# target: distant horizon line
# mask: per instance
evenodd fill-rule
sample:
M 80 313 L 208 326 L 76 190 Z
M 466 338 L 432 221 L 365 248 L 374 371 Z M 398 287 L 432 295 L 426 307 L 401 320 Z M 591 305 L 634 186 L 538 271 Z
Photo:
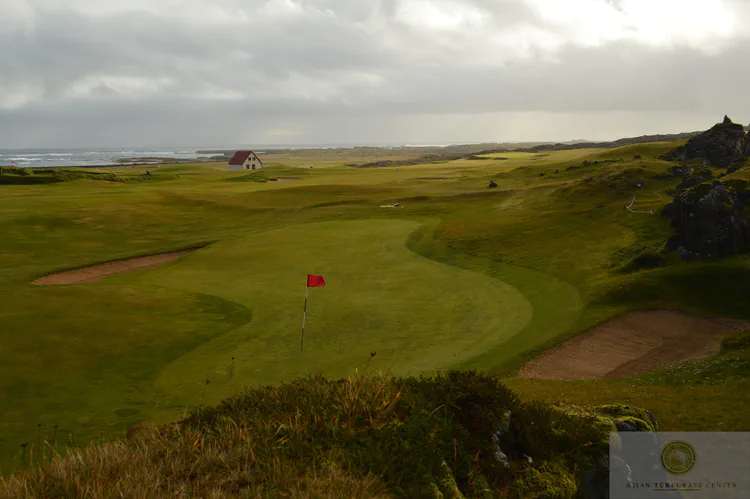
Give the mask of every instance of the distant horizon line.
M 408 147 L 412 148 L 429 147 L 444 147 L 472 145 L 539 144 L 572 143 L 579 142 L 595 142 L 590 140 L 578 139 L 558 141 L 553 140 L 537 141 L 530 140 L 522 141 L 504 141 L 500 142 L 494 141 L 434 143 L 411 143 L 407 144 L 399 143 L 328 143 L 306 144 L 273 144 L 206 146 L 171 146 L 167 145 L 98 147 L 93 146 L 75 147 L 24 147 L 6 148 L 0 147 L 0 152 L 35 151 L 115 151 L 124 152 L 131 151 L 136 152 L 165 150 L 172 151 L 182 150 L 191 152 L 221 150 L 266 149 L 291 149 L 314 148 L 358 148 L 362 147 L 383 148 Z

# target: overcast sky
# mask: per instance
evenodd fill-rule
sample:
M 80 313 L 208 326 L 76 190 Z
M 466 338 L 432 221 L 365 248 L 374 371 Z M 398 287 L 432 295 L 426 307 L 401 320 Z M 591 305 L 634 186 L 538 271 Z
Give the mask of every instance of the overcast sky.
M 49 147 L 199 146 L 294 144 L 433 144 L 501 141 L 602 140 L 652 133 L 673 133 L 707 128 L 728 113 L 736 122 L 750 123 L 750 2 L 745 0 L 0 0 L 0 148 Z

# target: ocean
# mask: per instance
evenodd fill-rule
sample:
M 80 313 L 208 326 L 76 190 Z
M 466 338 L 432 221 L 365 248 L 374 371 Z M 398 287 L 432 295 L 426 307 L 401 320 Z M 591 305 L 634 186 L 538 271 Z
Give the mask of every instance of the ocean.
M 200 153 L 196 150 L 182 149 L 126 149 L 121 149 L 28 149 L 24 150 L 18 149 L 0 149 L 0 166 L 32 167 L 37 168 L 46 167 L 95 166 L 116 165 L 121 163 L 117 160 L 132 159 L 137 162 L 139 158 L 156 158 L 190 160 L 207 159 L 214 155 Z
M 134 162 L 149 164 L 148 159 L 152 158 L 182 160 L 207 160 L 218 155 L 218 151 L 230 151 L 248 148 L 218 147 L 186 148 L 148 148 L 144 149 L 132 148 L 100 149 L 96 148 L 84 149 L 0 149 L 0 166 L 9 166 L 39 168 L 46 167 L 70 167 L 74 166 L 83 167 L 103 166 L 120 164 L 126 159 L 128 164 Z M 258 153 L 274 150 L 319 149 L 331 149 L 361 147 L 394 148 L 402 148 L 446 147 L 452 144 L 435 145 L 431 144 L 413 144 L 409 145 L 381 144 L 355 145 L 349 144 L 292 145 L 274 144 L 253 147 L 249 148 Z M 157 163 L 162 161 L 151 161 L 151 163 Z

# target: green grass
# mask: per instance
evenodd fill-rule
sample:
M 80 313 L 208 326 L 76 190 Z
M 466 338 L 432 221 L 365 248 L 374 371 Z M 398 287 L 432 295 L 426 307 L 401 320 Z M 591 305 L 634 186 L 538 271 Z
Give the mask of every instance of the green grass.
M 145 426 L 131 430 L 126 441 L 89 447 L 64 459 L 52 459 L 42 473 L 28 473 L 0 481 L 5 497 L 105 496 L 114 493 L 125 496 L 174 497 L 434 497 L 576 497 L 584 475 L 607 450 L 616 419 L 630 421 L 647 431 L 655 429 L 647 413 L 635 408 L 611 405 L 586 409 L 522 402 L 495 378 L 471 372 L 451 372 L 433 378 L 364 376 L 330 380 L 315 376 L 284 384 L 255 387 L 223 401 L 219 406 L 196 410 L 180 423 L 156 428 Z M 496 452 L 504 453 L 508 470 L 497 461 Z
M 625 210 L 635 194 L 638 209 L 657 211 L 672 198 L 666 193 L 680 181 L 662 177 L 670 164 L 656 159 L 670 144 L 653 144 L 609 150 L 574 150 L 539 154 L 507 153 L 509 159 L 467 160 L 371 169 L 343 167 L 350 162 L 414 159 L 398 151 L 382 157 L 356 150 L 268 155 L 268 168 L 253 173 L 225 171 L 223 164 L 101 169 L 134 182 L 104 182 L 81 178 L 53 184 L 1 185 L 0 297 L 0 396 L 7 406 L 0 416 L 0 455 L 7 471 L 26 443 L 51 436 L 78 444 L 120 436 L 128 427 L 141 421 L 170 422 L 201 403 L 214 403 L 246 386 L 289 380 L 309 374 L 344 376 L 367 365 L 398 375 L 431 374 L 438 370 L 475 368 L 507 376 L 534 354 L 626 310 L 662 306 L 742 318 L 748 316 L 743 278 L 750 270 L 746 256 L 711 264 L 665 262 L 664 267 L 627 266 L 641 252 L 659 250 L 671 232 L 666 219 Z M 657 408 L 659 398 L 641 391 L 641 385 L 575 384 L 515 381 L 524 396 L 544 398 L 548 393 L 582 403 L 618 400 L 617 385 L 647 408 L 659 409 L 667 425 L 683 420 L 676 402 L 690 393 L 684 385 L 674 392 L 656 382 L 649 393 L 674 394 L 674 403 Z M 198 246 L 212 244 L 164 267 L 111 277 L 93 284 L 44 288 L 28 284 L 41 275 L 109 260 Z M 305 274 L 322 273 L 330 284 L 310 291 L 305 352 L 298 351 Z M 750 427 L 746 418 L 707 409 L 686 427 L 711 429 L 709 414 L 728 427 Z M 741 396 L 717 386 L 716 400 L 727 394 L 730 407 L 740 408 Z M 262 181 L 282 177 L 300 178 L 288 183 Z M 641 177 L 647 184 L 639 190 L 631 185 Z M 153 178 L 138 181 L 147 168 Z M 400 201 L 402 208 L 379 207 Z M 491 178 L 500 186 L 486 189 Z
M 187 257 L 181 265 L 152 271 L 139 278 L 133 274 L 112 279 L 112 283 L 138 280 L 138 287 L 160 286 L 204 293 L 237 302 L 253 310 L 253 321 L 219 337 L 164 367 L 154 383 L 160 393 L 178 400 L 187 400 L 206 379 L 212 379 L 209 401 L 216 401 L 230 393 L 232 381 L 238 386 L 284 380 L 319 372 L 342 377 L 354 368 L 364 366 L 371 352 L 378 353 L 371 365 L 402 376 L 448 368 L 473 357 L 517 334 L 531 320 L 532 307 L 521 293 L 502 281 L 421 258 L 404 247 L 405 238 L 418 226 L 415 222 L 390 220 L 321 222 L 273 230 L 218 244 Z M 305 276 L 307 272 L 325 275 L 327 287 L 311 290 L 308 306 L 305 352 L 300 352 L 300 326 L 304 296 Z M 232 380 L 226 380 L 232 357 L 236 362 Z
M 562 401 L 569 404 L 592 405 L 613 403 L 630 405 L 648 409 L 658 421 L 660 431 L 748 431 L 750 424 L 748 413 L 750 405 L 747 395 L 750 385 L 747 381 L 709 385 L 694 385 L 678 386 L 671 384 L 647 384 L 636 381 L 621 380 L 573 381 L 564 382 L 513 378 L 505 382 L 524 400 L 551 403 Z

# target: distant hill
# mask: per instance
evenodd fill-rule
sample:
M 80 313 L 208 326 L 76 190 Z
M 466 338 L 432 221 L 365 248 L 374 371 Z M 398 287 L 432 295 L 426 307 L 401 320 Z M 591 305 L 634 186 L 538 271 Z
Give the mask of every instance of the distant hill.
M 576 140 L 569 143 L 543 144 L 530 147 L 514 149 L 517 152 L 535 152 L 565 150 L 587 148 L 613 148 L 642 143 L 657 142 L 668 142 L 679 141 L 691 138 L 701 133 L 697 131 L 677 134 L 669 134 L 647 135 L 629 138 L 623 138 L 609 142 L 592 142 Z
M 343 146 L 333 150 L 350 150 L 365 153 L 371 152 L 375 154 L 387 151 L 394 154 L 405 153 L 418 153 L 429 154 L 433 153 L 470 154 L 488 150 L 510 150 L 525 147 L 531 147 L 543 144 L 550 144 L 550 142 L 537 142 L 491 143 L 469 144 L 459 144 L 440 146 L 422 146 L 416 145 L 394 146 Z M 261 148 L 255 148 L 259 154 L 305 154 L 314 151 L 324 151 L 333 149 L 322 147 L 311 147 L 302 148 L 285 148 L 281 147 Z M 231 157 L 237 150 L 199 150 L 196 154 L 211 154 L 220 159 Z
M 385 152 L 387 156 L 394 155 L 415 155 L 408 159 L 390 159 L 384 158 L 360 164 L 350 163 L 345 166 L 364 168 L 400 166 L 448 161 L 486 154 L 499 153 L 511 151 L 522 152 L 535 152 L 590 148 L 613 148 L 640 143 L 682 141 L 697 135 L 701 132 L 690 132 L 688 133 L 650 135 L 628 138 L 623 138 L 610 142 L 592 142 L 582 139 L 578 139 L 563 143 L 541 142 L 522 142 L 467 144 L 459 144 L 444 146 L 412 146 L 390 147 L 365 146 L 340 148 L 355 150 L 359 152 L 371 152 L 373 156 L 381 155 Z M 306 149 L 265 149 L 259 154 L 303 154 L 323 150 L 311 147 Z M 219 161 L 230 157 L 236 151 L 230 150 L 204 150 L 197 153 L 217 155 L 210 159 Z
M 640 143 L 681 141 L 698 135 L 702 132 L 690 132 L 688 133 L 674 134 L 646 135 L 638 137 L 620 139 L 610 142 L 590 142 L 582 140 L 577 140 L 566 143 L 507 144 L 486 144 L 458 146 L 449 146 L 442 148 L 426 148 L 421 156 L 406 160 L 382 160 L 358 165 L 352 164 L 346 166 L 364 168 L 413 165 L 424 163 L 431 163 L 449 161 L 466 158 L 471 159 L 481 159 L 481 155 L 509 152 L 528 152 L 533 153 L 550 151 L 595 148 L 613 148 Z

